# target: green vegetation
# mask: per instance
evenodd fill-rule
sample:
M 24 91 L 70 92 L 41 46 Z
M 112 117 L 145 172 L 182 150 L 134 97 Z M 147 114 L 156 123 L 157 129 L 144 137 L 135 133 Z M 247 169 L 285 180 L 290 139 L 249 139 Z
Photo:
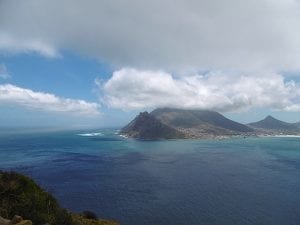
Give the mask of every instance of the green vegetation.
M 41 225 L 47 223 L 54 225 L 117 225 L 118 223 L 112 221 L 89 219 L 82 215 L 71 213 L 60 207 L 56 199 L 52 195 L 45 191 L 31 179 L 18 173 L 12 172 L 0 172 L 0 216 L 7 218 L 11 218 L 15 215 L 19 215 L 26 219 L 30 219 L 34 225 Z

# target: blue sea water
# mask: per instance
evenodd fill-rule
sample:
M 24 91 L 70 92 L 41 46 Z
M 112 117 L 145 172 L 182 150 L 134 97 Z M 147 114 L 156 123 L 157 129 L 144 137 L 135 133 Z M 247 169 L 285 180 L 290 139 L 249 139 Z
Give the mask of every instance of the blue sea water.
M 34 178 L 38 183 L 55 196 L 64 207 L 77 212 L 88 210 L 96 212 L 100 217 L 116 219 L 124 225 L 248 225 L 300 225 L 300 138 L 292 137 L 277 137 L 234 139 L 215 141 L 183 140 L 169 141 L 138 141 L 123 138 L 115 134 L 116 130 L 110 129 L 105 129 L 94 131 L 79 131 L 57 132 L 34 134 L 0 134 L 0 170 L 15 170 L 26 174 Z

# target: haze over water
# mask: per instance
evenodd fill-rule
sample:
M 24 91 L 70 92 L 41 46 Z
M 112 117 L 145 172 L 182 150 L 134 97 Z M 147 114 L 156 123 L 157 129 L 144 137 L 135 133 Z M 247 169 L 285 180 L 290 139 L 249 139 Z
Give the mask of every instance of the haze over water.
M 118 130 L 108 129 L 94 131 L 58 132 L 38 134 L 0 135 L 0 169 L 19 171 L 31 176 L 43 187 L 54 195 L 64 207 L 78 212 L 89 210 L 96 212 L 100 217 L 116 219 L 125 225 L 181 225 L 186 224 L 193 225 L 206 224 L 204 225 L 265 224 L 280 225 L 284 224 L 293 225 L 300 224 L 300 138 L 291 137 L 231 139 L 218 141 L 183 140 L 171 141 L 153 141 L 145 142 L 122 138 L 114 133 Z

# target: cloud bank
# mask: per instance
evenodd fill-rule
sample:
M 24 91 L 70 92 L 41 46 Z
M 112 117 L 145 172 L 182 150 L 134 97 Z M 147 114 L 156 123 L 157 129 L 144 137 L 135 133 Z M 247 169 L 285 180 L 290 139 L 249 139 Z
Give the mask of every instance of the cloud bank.
M 99 109 L 99 105 L 95 103 L 87 102 L 83 100 L 72 99 L 66 98 L 61 98 L 56 96 L 52 94 L 40 92 L 35 92 L 29 89 L 22 88 L 9 84 L 0 85 L 0 103 L 20 105 L 34 110 L 39 110 L 49 112 L 68 113 L 69 115 L 86 116 L 96 116 L 100 114 Z
M 233 111 L 246 110 L 253 107 L 269 107 L 277 110 L 300 111 L 299 84 L 284 79 L 283 72 L 300 72 L 300 0 L 262 0 L 258 1 L 238 0 L 183 0 L 145 1 L 135 0 L 105 1 L 91 0 L 87 1 L 59 0 L 45 1 L 29 0 L 25 1 L 11 0 L 1 0 L 0 5 L 0 53 L 9 54 L 33 52 L 48 57 L 58 57 L 63 50 L 70 50 L 85 56 L 94 57 L 112 66 L 116 70 L 108 81 L 100 86 L 103 96 L 101 101 L 112 107 L 126 109 L 169 106 L 173 107 L 213 109 L 220 111 Z M 96 113 L 96 106 L 66 99 L 57 99 L 53 96 L 59 103 L 48 106 L 55 111 L 63 110 L 62 105 L 73 105 L 70 111 L 77 107 L 81 110 L 83 104 L 90 110 Z M 23 102 L 19 98 L 14 102 Z M 205 73 L 198 71 L 211 71 Z M 36 108 L 40 107 L 38 102 Z
M 67 49 L 91 56 L 118 67 L 130 67 L 155 70 L 160 69 L 168 71 L 181 71 L 205 69 L 212 70 L 235 69 L 242 70 L 265 69 L 278 71 L 295 70 L 300 70 L 300 29 L 300 0 L 262 0 L 258 1 L 238 0 L 221 1 L 217 0 L 187 0 L 143 1 L 137 0 L 105 1 L 91 0 L 87 1 L 59 0 L 45 1 L 29 0 L 25 1 L 11 0 L 1 0 L 0 5 L 0 51 L 23 52 L 33 51 L 51 57 L 58 55 L 60 50 Z
M 283 77 L 277 73 L 259 74 L 246 74 L 242 75 L 230 74 L 226 74 L 222 72 L 210 72 L 202 75 L 198 74 L 190 76 L 179 77 L 175 77 L 168 73 L 157 71 L 141 71 L 134 69 L 127 68 L 115 72 L 110 80 L 104 83 L 96 82 L 99 87 L 104 94 L 103 101 L 111 107 L 118 108 L 125 110 L 136 109 L 141 109 L 149 107 L 170 107 L 194 109 L 210 109 L 225 112 L 240 111 L 247 110 L 253 107 L 269 107 L 276 110 L 291 111 L 300 111 L 300 93 L 299 84 L 292 81 L 285 82 Z

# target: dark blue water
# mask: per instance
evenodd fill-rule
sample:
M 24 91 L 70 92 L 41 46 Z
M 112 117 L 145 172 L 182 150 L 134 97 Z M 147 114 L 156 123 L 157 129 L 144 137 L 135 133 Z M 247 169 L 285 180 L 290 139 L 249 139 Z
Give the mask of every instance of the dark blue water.
M 102 136 L 77 136 L 78 132 L 64 132 L 33 134 L 4 135 L 0 136 L 0 168 L 7 170 L 16 170 L 31 176 L 41 185 L 56 196 L 62 206 L 74 211 L 92 210 L 97 213 L 100 217 L 116 219 L 124 225 L 218 225 L 252 224 L 259 225 L 300 225 L 300 138 L 260 138 L 236 139 L 217 141 L 197 141 L 193 140 L 142 142 L 122 138 L 114 134 L 115 130 L 102 130 Z

